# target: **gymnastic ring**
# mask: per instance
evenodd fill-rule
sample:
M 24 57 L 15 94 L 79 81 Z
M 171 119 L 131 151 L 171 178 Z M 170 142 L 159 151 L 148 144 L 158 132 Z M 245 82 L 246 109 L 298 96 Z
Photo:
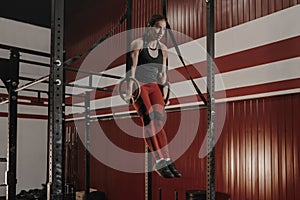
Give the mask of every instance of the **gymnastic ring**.
M 121 81 L 120 81 L 118 89 L 119 94 L 122 99 L 127 103 L 131 105 L 131 104 L 135 103 L 140 96 L 141 90 L 140 84 L 139 83 L 135 78 L 131 77 L 127 78 L 125 78 Z M 129 99 L 126 99 L 126 97 L 127 91 L 126 93 L 127 88 L 127 82 L 128 80 L 133 81 L 133 91 L 134 91 Z M 125 83 L 126 85 L 124 85 Z M 125 88 L 123 87 L 125 86 Z

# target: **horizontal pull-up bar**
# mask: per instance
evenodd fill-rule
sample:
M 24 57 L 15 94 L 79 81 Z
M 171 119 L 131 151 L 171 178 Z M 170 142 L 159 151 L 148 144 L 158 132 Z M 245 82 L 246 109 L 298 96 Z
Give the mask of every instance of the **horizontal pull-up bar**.
M 41 83 L 47 81 L 49 79 L 49 75 L 45 76 L 35 80 L 36 79 L 33 79 L 25 77 L 20 77 L 21 81 L 22 80 L 32 81 L 16 89 L 15 92 L 18 92 L 24 90 L 28 90 L 26 89 L 39 83 Z M 65 83 L 64 84 L 65 86 L 81 88 L 85 89 L 89 89 L 101 91 L 108 92 L 116 92 L 116 91 L 111 89 L 99 87 L 88 86 L 75 84 Z M 32 92 L 41 92 L 37 90 L 36 90 L 32 90 Z M 68 95 L 72 96 L 70 95 L 74 96 L 74 94 L 68 94 Z M 45 92 L 44 90 L 43 92 Z
M 23 59 L 19 59 L 19 62 L 27 64 L 35 65 L 40 66 L 46 67 L 50 67 L 50 64 L 46 63 L 44 63 L 36 61 L 32 61 Z M 4 60 L 9 61 L 9 59 L 1 58 L 1 60 Z
M 135 112 L 137 111 L 126 111 L 128 112 L 112 113 L 100 115 L 90 116 L 91 122 L 93 121 L 102 120 L 122 119 L 128 118 L 139 117 L 139 115 Z M 179 106 L 175 108 L 166 108 L 165 111 L 167 113 L 179 112 L 186 111 L 198 110 L 207 109 L 207 106 L 203 104 L 199 104 L 199 105 L 190 106 L 182 107 Z M 85 120 L 85 117 L 77 117 L 79 118 L 67 119 L 66 121 L 70 122 L 71 121 L 78 121 Z
M 20 52 L 31 54 L 45 57 L 50 57 L 50 53 L 47 53 L 34 50 L 22 48 L 21 47 L 17 47 L 3 44 L 0 44 L 0 48 L 8 50 L 16 49 L 17 50 Z
M 100 76 L 111 78 L 118 79 L 122 79 L 124 78 L 120 76 L 107 74 L 103 73 L 99 73 L 91 71 L 79 69 L 72 68 L 68 67 L 64 67 L 64 71 L 65 70 L 71 71 L 78 72 L 91 75 Z
M 41 93 L 48 94 L 49 92 L 47 91 L 32 89 L 25 88 L 27 89 L 23 89 L 22 91 L 26 91 L 30 92 Z M 75 94 L 65 93 L 66 96 L 74 96 L 78 97 L 85 98 L 85 96 L 77 94 Z M 4 99 L 3 98 L 1 102 L 0 100 L 0 105 L 4 104 L 9 102 L 9 100 L 5 98 Z M 6 89 L 6 87 L 4 86 L 0 86 L 0 88 Z
M 64 106 L 69 107 L 73 107 L 86 108 L 86 106 L 84 105 L 70 104 L 64 104 Z
M 23 89 L 23 91 L 34 92 L 39 93 L 43 93 L 47 94 L 50 92 L 46 91 L 33 89 L 30 89 L 26 88 L 28 89 Z M 5 88 L 6 90 L 6 87 L 4 86 L 0 86 L 0 88 Z
M 50 64 L 46 63 L 36 62 L 38 61 L 31 61 L 22 59 L 18 60 L 23 63 L 35 65 L 39 66 L 50 67 Z
M 118 92 L 116 91 L 111 89 L 105 88 L 95 87 L 91 86 L 87 86 L 75 84 L 70 84 L 66 83 L 64 84 L 65 86 L 74 87 L 86 89 L 91 89 L 99 91 L 110 92 Z
M 26 89 L 41 82 L 46 81 L 48 78 L 49 80 L 49 75 L 42 77 L 32 82 L 30 82 L 16 89 L 15 88 L 15 92 L 18 92 Z M 7 99 L 5 100 L 0 102 L 0 105 L 4 104 L 9 102 L 9 100 Z

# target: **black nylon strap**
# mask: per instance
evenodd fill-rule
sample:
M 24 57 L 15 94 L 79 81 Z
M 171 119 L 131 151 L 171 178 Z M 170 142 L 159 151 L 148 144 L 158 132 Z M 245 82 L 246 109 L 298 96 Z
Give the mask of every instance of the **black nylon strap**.
M 192 83 L 194 87 L 204 104 L 207 106 L 207 102 L 205 98 L 196 84 L 189 72 L 182 57 L 177 43 L 171 28 L 168 22 L 167 23 L 166 29 L 167 27 L 167 29 L 173 44 L 174 44 L 175 49 L 179 58 L 183 65 Z
M 163 15 L 166 19 L 167 17 L 167 4 L 166 0 L 163 0 L 162 5 L 163 3 L 162 8 Z

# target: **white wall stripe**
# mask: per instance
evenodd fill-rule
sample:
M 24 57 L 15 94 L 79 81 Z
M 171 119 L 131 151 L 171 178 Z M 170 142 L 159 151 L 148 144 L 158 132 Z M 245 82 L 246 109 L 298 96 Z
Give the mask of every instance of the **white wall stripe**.
M 220 76 L 224 83 L 226 90 L 236 88 L 268 83 L 300 78 L 300 57 L 296 57 L 298 58 L 289 59 L 271 63 L 243 69 L 220 74 L 215 77 Z M 220 90 L 223 87 L 219 85 L 220 81 L 216 81 L 216 91 Z M 300 82 L 299 85 L 300 88 Z
M 215 91 L 224 91 L 230 89 L 240 88 L 241 87 L 252 86 L 274 82 L 293 79 L 300 78 L 300 57 L 289 59 L 280 61 L 257 66 L 224 73 L 218 74 L 215 77 Z M 191 96 L 196 94 L 196 93 L 190 81 L 186 80 L 181 82 L 171 84 L 171 93 L 170 98 L 178 97 L 176 98 Z M 91 109 L 102 108 L 108 108 L 114 106 L 120 106 L 125 105 L 124 101 L 118 96 L 113 96 L 99 99 L 91 101 Z M 201 78 L 195 79 L 196 84 L 197 84 L 202 92 L 206 94 L 206 76 Z M 74 112 L 76 110 L 78 113 L 78 108 L 74 108 Z M 300 88 L 300 82 L 299 85 Z
M 10 55 L 10 51 L 4 49 L 0 49 L 0 58 L 8 59 Z
M 37 97 L 37 93 L 35 92 L 23 91 L 22 91 L 18 92 L 19 97 L 20 96 L 33 97 L 37 98 L 35 97 Z M 0 93 L 3 94 L 8 94 L 7 90 L 3 88 L 0 88 Z M 44 93 L 41 93 L 41 98 L 48 98 L 48 95 Z
M 240 25 L 217 33 L 216 36 L 216 55 L 217 57 L 230 54 L 252 48 L 275 42 L 294 37 L 300 35 L 300 26 L 299 22 L 300 14 L 300 4 L 274 13 L 251 21 Z
M 262 98 L 275 96 L 291 94 L 300 93 L 300 89 L 292 89 L 290 90 L 278 91 L 274 92 L 262 93 L 261 94 L 249 95 L 240 96 L 228 98 L 218 99 L 216 100 L 216 104 L 221 103 L 236 101 L 243 100 Z M 194 106 L 203 105 L 203 103 L 201 102 L 194 102 L 190 103 L 186 103 L 178 105 L 166 106 L 166 110 L 167 109 L 184 108 Z M 136 113 L 136 111 L 130 111 L 126 112 L 117 112 L 110 114 L 92 115 L 91 118 L 111 117 L 120 115 L 125 114 Z M 66 119 L 66 121 L 80 120 L 84 120 L 86 118 L 84 117 L 74 117 L 72 118 Z
M 50 53 L 50 42 L 51 30 L 47 28 L 37 26 L 4 18 L 0 18 L 0 43 L 13 46 L 39 51 L 47 53 Z M 33 78 L 38 78 L 45 75 L 49 74 L 49 68 L 24 63 L 20 63 L 20 76 L 23 76 Z M 36 61 L 44 63 L 50 63 L 50 58 L 22 53 L 20 53 L 20 59 L 23 59 L 32 61 Z M 0 49 L 0 58 L 4 58 L 9 59 L 10 51 L 6 50 Z M 30 88 L 31 89 L 36 89 L 48 91 L 48 84 L 41 84 Z M 36 97 L 38 95 L 36 93 L 21 91 L 23 92 L 19 92 L 19 95 Z M 0 89 L 1 94 L 7 94 L 7 91 L 4 89 Z M 24 83 L 24 81 L 20 81 L 19 87 Z M 3 86 L 4 84 L 0 80 L 0 85 Z M 47 97 L 43 93 L 41 97 Z
M 29 114 L 44 115 L 48 115 L 48 108 L 47 106 L 43 107 L 44 106 L 36 106 L 24 105 L 20 105 L 19 103 L 18 108 L 18 114 L 27 114 L 31 115 Z M 2 104 L 4 105 L 0 105 L 0 112 L 2 112 L 7 113 L 8 111 L 8 104 Z
M 300 35 L 300 26 L 289 27 L 290 24 L 298 24 L 297 21 L 300 15 L 300 5 L 298 5 L 240 25 L 220 32 L 216 33 L 216 57 L 222 56 L 249 49 L 263 45 L 279 41 Z M 216 75 L 216 91 L 219 91 L 273 82 L 292 79 L 300 77 L 300 58 L 295 58 L 281 61 L 229 72 Z M 179 46 L 183 56 L 189 65 L 206 60 L 205 49 L 206 38 L 204 37 Z M 171 98 L 175 97 L 186 97 L 196 94 L 189 80 L 171 84 L 172 91 Z M 123 101 L 117 96 L 94 100 L 93 104 L 93 108 L 105 108 L 113 106 L 120 106 L 125 105 Z M 98 87 L 104 87 L 116 84 L 119 81 L 101 77 L 93 77 Z M 174 48 L 170 49 L 169 61 L 170 69 L 174 69 L 182 66 L 175 53 Z M 123 75 L 125 71 L 125 65 L 121 65 L 105 72 L 110 74 Z M 206 94 L 206 76 L 195 80 L 202 92 Z M 260 95 L 251 95 L 249 98 L 259 97 Z
M 283 10 L 234 27 L 216 33 L 215 38 L 216 48 L 215 57 L 223 56 L 271 43 L 294 37 L 300 35 L 300 24 L 297 22 L 300 17 L 300 4 Z M 206 60 L 206 37 L 205 37 L 188 42 L 179 46 L 183 57 L 188 64 L 192 64 L 204 61 Z M 169 48 L 169 68 L 174 69 L 183 66 L 176 55 L 174 48 Z M 105 73 L 121 76 L 124 76 L 125 70 L 125 65 L 121 65 L 119 66 L 105 71 Z M 98 78 L 98 86 L 104 87 L 115 84 L 119 81 L 108 78 Z M 291 24 L 295 24 L 295 26 L 290 26 Z
M 15 46 L 34 50 L 49 53 L 50 51 L 50 42 L 51 30 L 46 28 L 41 27 L 29 24 L 3 18 L 0 17 L 0 43 L 3 44 Z
M 259 46 L 286 39 L 300 35 L 300 25 L 297 25 L 300 11 L 300 4 L 283 10 L 232 28 L 216 33 L 216 57 L 226 55 Z M 282 80 L 286 80 L 299 77 L 299 70 L 296 69 L 300 66 L 299 58 L 278 62 L 225 73 L 216 75 L 216 91 L 226 89 L 230 89 L 272 82 Z M 14 45 L 26 48 L 29 48 L 45 52 L 50 52 L 50 30 L 44 28 L 0 18 L 1 27 L 7 27 L 5 30 L 1 28 L 1 32 L 0 43 L 9 44 L 14 41 Z M 181 52 L 188 65 L 206 60 L 205 52 L 206 38 L 205 37 L 180 45 Z M 179 97 L 189 96 L 196 94 L 189 88 L 192 88 L 189 81 L 185 81 L 172 84 L 172 91 Z M 124 102 L 117 96 L 110 98 L 105 98 L 93 101 L 92 106 L 96 108 L 102 108 L 112 105 L 124 105 Z M 93 86 L 101 87 L 105 87 L 117 84 L 119 80 L 112 79 L 103 77 L 93 76 Z M 174 48 L 170 48 L 170 69 L 174 69 L 182 66 L 174 52 Z M 120 76 L 124 76 L 125 68 L 125 64 L 112 69 L 106 70 L 105 73 L 112 74 Z M 206 92 L 205 81 L 205 77 L 195 80 L 200 87 L 201 91 Z M 78 94 L 88 90 L 68 87 L 66 92 Z M 20 27 L 25 30 L 20 38 L 19 33 L 11 34 L 11 31 L 16 30 Z M 87 77 L 74 82 L 77 84 L 88 85 Z M 36 47 L 31 46 L 27 42 L 34 38 Z M 38 89 L 42 88 L 48 90 L 45 83 L 35 87 Z M 296 24 L 291 27 L 290 24 Z M 42 35 L 38 38 L 35 36 Z M 1 53 L 6 55 L 6 52 Z

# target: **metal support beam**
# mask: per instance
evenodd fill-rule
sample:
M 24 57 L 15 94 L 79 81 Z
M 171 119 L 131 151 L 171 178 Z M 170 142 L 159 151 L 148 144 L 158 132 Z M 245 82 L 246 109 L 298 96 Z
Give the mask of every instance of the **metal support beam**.
M 39 66 L 46 67 L 50 67 L 50 64 L 46 63 L 45 63 L 34 61 L 22 59 L 20 59 L 21 64 L 22 63 L 26 63 L 27 64 Z
M 9 97 L 8 96 L 9 102 L 9 110 L 8 114 L 9 120 L 9 125 L 8 148 L 7 156 L 8 160 L 7 183 L 7 191 L 6 198 L 10 200 L 16 199 L 16 192 L 17 176 L 16 172 L 17 158 L 17 107 L 18 93 L 15 91 L 18 86 L 19 82 L 19 56 L 20 58 L 19 52 L 14 49 L 11 52 L 10 56 L 9 75 L 7 80 L 5 84 L 7 88 Z
M 63 113 L 64 95 L 64 84 L 63 65 L 64 61 L 63 48 L 64 20 L 64 0 L 52 0 L 51 27 L 51 55 L 50 64 L 49 101 L 49 147 L 48 159 L 49 165 L 49 175 L 47 187 L 47 199 L 49 200 L 64 199 L 64 187 L 65 183 L 64 170 L 64 141 L 63 125 L 64 117 Z
M 84 85 L 72 84 L 64 83 L 65 86 L 79 88 L 94 90 L 106 92 L 111 92 L 109 93 L 114 92 L 118 92 L 112 89 L 106 88 L 104 86 L 104 88 L 89 86 Z
M 9 72 L 10 66 L 9 68 L 10 62 L 10 60 L 8 59 L 0 58 L 0 79 L 4 82 L 2 83 L 6 84 L 6 82 L 9 77 Z M 5 84 L 5 88 L 7 88 L 6 86 Z
M 30 90 L 26 89 L 28 88 L 44 81 L 48 79 L 49 77 L 50 76 L 46 76 L 44 77 L 43 77 L 39 79 L 35 80 L 32 82 L 26 84 L 20 87 L 15 89 L 14 91 L 17 92 L 25 90 L 30 91 Z M 4 100 L 0 101 L 0 105 L 3 104 L 8 103 L 9 101 L 9 99 Z M 46 93 L 43 91 L 39 91 L 38 94 L 39 96 L 41 92 L 42 92 Z M 8 82 L 6 85 L 7 89 L 9 86 L 8 84 L 7 86 Z M 31 91 L 35 91 L 35 92 L 39 90 L 32 90 Z M 20 77 L 18 77 L 18 82 L 20 79 Z M 1 85 L 0 88 L 2 88 Z
M 150 150 L 148 146 L 149 145 L 145 145 L 145 172 L 146 170 L 145 177 L 145 200 L 152 200 L 152 168 L 152 155 Z
M 15 49 L 16 51 L 25 53 L 34 55 L 46 57 L 50 57 L 49 53 L 42 52 L 33 50 L 32 49 L 28 49 L 17 47 L 4 44 L 0 44 L 0 49 L 4 49 L 8 50 Z
M 85 177 L 84 181 L 85 185 L 85 199 L 87 200 L 89 196 L 90 190 L 90 92 L 86 92 L 85 97 L 85 149 L 85 162 L 84 160 L 85 166 Z
M 108 74 L 97 72 L 85 70 L 72 68 L 70 67 L 64 67 L 64 70 L 69 71 L 77 72 L 85 74 L 98 76 L 103 77 L 104 77 L 115 79 L 123 79 L 123 77 L 115 75 Z
M 215 103 L 214 94 L 215 90 L 214 67 L 215 67 L 214 62 L 214 8 L 214 0 L 206 0 L 207 4 L 206 16 L 207 18 L 206 24 L 207 30 L 207 102 L 208 112 L 207 110 L 208 128 L 207 132 L 208 136 L 207 147 L 208 152 L 207 161 L 207 191 L 206 200 L 215 200 L 215 156 L 214 139 L 215 107 Z

